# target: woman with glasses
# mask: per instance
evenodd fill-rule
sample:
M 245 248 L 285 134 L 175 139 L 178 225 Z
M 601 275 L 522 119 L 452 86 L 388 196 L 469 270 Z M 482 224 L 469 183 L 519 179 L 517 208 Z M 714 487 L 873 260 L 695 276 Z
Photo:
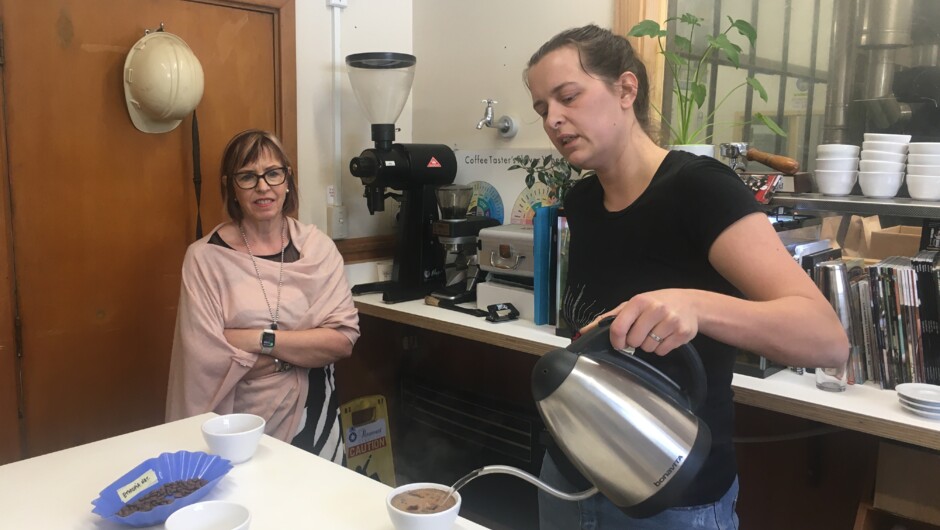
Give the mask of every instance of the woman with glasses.
M 229 220 L 217 227 L 207 236 L 189 246 L 182 268 L 182 284 L 170 370 L 166 416 L 167 422 L 211 411 L 218 413 L 253 413 L 266 419 L 266 433 L 341 464 L 345 456 L 339 424 L 333 362 L 349 356 L 359 335 L 358 317 L 344 273 L 343 260 L 331 239 L 314 227 L 296 221 L 298 202 L 294 170 L 278 139 L 265 131 L 250 130 L 237 134 L 224 150 L 221 167 L 221 194 Z

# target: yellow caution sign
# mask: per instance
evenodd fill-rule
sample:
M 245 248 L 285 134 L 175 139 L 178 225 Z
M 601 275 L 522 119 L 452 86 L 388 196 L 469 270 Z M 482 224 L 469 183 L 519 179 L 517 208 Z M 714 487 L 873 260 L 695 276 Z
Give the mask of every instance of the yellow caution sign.
M 386 402 L 383 395 L 371 395 L 352 400 L 341 406 L 341 420 L 347 454 L 347 467 L 392 487 L 396 484 Z

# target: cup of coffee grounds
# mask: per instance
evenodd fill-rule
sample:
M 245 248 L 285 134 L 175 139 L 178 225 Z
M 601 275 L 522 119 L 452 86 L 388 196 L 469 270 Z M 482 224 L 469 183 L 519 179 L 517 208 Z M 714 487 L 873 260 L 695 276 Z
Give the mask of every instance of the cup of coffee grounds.
M 460 494 L 456 492 L 444 501 L 450 487 L 445 485 L 434 483 L 412 483 L 395 488 L 386 498 L 387 509 L 392 523 L 396 530 L 450 530 L 453 526 L 458 515 L 461 504 Z

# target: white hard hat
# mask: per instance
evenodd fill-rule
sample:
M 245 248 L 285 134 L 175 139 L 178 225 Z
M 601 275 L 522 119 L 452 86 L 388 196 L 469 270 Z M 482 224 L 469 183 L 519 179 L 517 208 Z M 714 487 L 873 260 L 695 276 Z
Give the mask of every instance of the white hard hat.
M 162 133 L 171 131 L 177 127 L 183 118 L 195 109 L 202 97 L 204 86 L 204 75 L 201 65 L 187 44 L 179 36 L 163 31 L 156 31 L 146 35 L 133 46 L 126 58 L 124 68 L 124 88 L 127 107 L 133 124 L 141 131 L 148 133 Z

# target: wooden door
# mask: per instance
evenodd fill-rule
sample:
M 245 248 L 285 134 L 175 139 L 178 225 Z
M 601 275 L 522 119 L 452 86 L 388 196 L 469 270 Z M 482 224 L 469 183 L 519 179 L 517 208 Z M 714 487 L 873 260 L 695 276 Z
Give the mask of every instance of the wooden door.
M 145 134 L 133 127 L 125 105 L 122 80 L 125 56 L 145 31 L 164 23 L 167 31 L 184 38 L 200 61 L 205 73 L 205 93 L 197 110 L 203 174 L 202 215 L 205 231 L 222 220 L 218 175 L 220 153 L 230 136 L 250 126 L 277 131 L 293 152 L 296 146 L 293 0 L 258 0 L 251 2 L 160 0 L 0 0 L 3 12 L 6 162 L 10 199 L 7 214 L 12 230 L 13 285 L 19 321 L 23 418 L 20 423 L 27 456 L 31 456 L 162 423 L 183 253 L 195 234 L 191 117 L 167 134 Z M 9 318 L 0 303 L 0 318 Z M 6 409 L 0 393 L 0 414 Z M 0 340 L 5 356 L 7 340 Z

